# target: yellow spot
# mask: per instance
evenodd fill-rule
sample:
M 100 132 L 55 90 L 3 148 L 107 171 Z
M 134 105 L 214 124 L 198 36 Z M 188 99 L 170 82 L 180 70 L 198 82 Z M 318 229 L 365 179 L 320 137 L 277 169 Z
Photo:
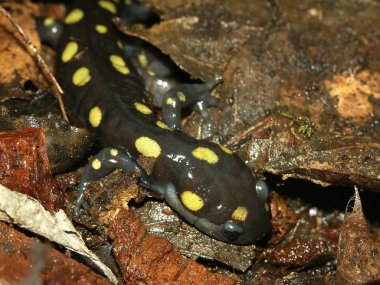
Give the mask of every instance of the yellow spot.
M 121 73 L 125 75 L 130 73 L 130 71 L 126 64 L 124 60 L 121 56 L 115 55 L 111 55 L 110 58 L 109 58 L 114 68 Z
M 138 56 L 138 60 L 140 64 L 143 68 L 146 68 L 148 65 L 148 60 L 145 54 L 143 53 L 139 53 Z
M 248 213 L 248 212 L 247 208 L 240 206 L 236 208 L 232 214 L 232 219 L 244 222 L 246 220 Z
M 166 99 L 166 104 L 169 105 L 173 105 L 174 101 L 173 99 L 169 97 L 169 98 Z
M 216 164 L 218 161 L 218 157 L 213 150 L 210 149 L 205 147 L 199 147 L 192 151 L 193 156 L 201 160 L 203 160 L 209 163 L 210 164 Z
M 117 0 L 114 0 L 115 3 L 119 3 L 121 1 Z
M 84 12 L 82 10 L 78 9 L 73 9 L 66 17 L 64 21 L 65 24 L 73 24 L 78 22 L 83 18 L 84 14 Z
M 102 164 L 100 160 L 98 159 L 94 159 L 91 164 L 92 168 L 96 170 L 99 170 L 101 168 Z
M 118 150 L 116 149 L 111 149 L 110 151 L 110 155 L 113 156 L 117 156 L 118 154 Z
M 147 106 L 141 103 L 137 102 L 134 103 L 136 109 L 140 112 L 146 115 L 148 115 L 152 113 L 152 110 Z
M 184 93 L 180 91 L 177 93 L 177 95 L 180 101 L 185 102 L 186 101 L 186 97 Z
M 121 56 L 115 55 L 111 55 L 110 58 L 111 63 L 114 65 L 118 65 L 125 66 L 125 62 L 123 58 Z
M 120 40 L 116 40 L 118 41 L 116 42 L 118 47 L 121 49 L 123 49 L 122 42 Z
M 151 77 L 155 77 L 156 75 L 152 70 L 148 69 L 147 72 Z
M 233 151 L 226 147 L 222 145 L 219 145 L 219 146 L 222 150 L 228 154 L 233 154 Z
M 53 24 L 54 23 L 54 19 L 50 17 L 48 17 L 44 20 L 43 24 L 46 26 L 49 26 Z
M 96 128 L 97 127 L 100 125 L 102 118 L 102 113 L 101 109 L 97 106 L 96 106 L 92 108 L 89 113 L 89 121 L 92 127 Z
M 70 41 L 66 46 L 61 56 L 61 61 L 65 63 L 71 60 L 77 52 L 78 50 L 78 43 L 74 42 L 75 41 Z
M 154 140 L 148 137 L 139 137 L 135 142 L 135 146 L 138 151 L 143 155 L 146 157 L 151 157 L 156 158 L 160 155 L 161 151 L 161 149 L 158 143 Z
M 199 210 L 204 206 L 204 202 L 201 197 L 194 193 L 195 192 L 189 191 L 188 190 L 183 192 L 180 195 L 181 200 L 185 207 L 194 212 Z
M 106 26 L 102 25 L 97 25 L 96 24 L 95 29 L 98 33 L 103 34 L 107 33 L 108 29 Z
M 269 211 L 269 207 L 268 203 L 265 203 L 265 209 L 268 213 Z
M 132 1 L 133 0 L 125 0 L 125 5 L 131 5 Z
M 172 130 L 172 129 L 163 122 L 161 121 L 157 121 L 156 124 L 157 126 L 163 129 Z
M 113 14 L 116 14 L 117 10 L 116 9 L 116 5 L 115 7 L 114 3 L 108 1 L 102 0 L 98 2 L 99 6 Z
M 79 67 L 81 68 L 77 69 L 73 75 L 72 80 L 73 84 L 77 86 L 81 87 L 88 83 L 91 79 L 91 76 L 88 68 L 84 67 Z

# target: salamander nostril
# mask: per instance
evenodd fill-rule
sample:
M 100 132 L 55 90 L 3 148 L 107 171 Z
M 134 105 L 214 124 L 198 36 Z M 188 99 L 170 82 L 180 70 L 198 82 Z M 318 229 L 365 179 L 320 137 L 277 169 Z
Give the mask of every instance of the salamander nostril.
M 228 239 L 233 240 L 237 239 L 244 231 L 244 227 L 240 223 L 235 221 L 229 220 L 223 225 L 224 233 L 224 234 Z

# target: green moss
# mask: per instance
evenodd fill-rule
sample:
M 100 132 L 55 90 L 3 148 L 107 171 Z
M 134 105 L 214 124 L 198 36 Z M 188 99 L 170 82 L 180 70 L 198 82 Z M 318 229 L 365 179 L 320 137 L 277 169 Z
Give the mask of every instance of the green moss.
M 315 131 L 313 124 L 310 119 L 311 115 L 309 111 L 306 117 L 298 117 L 296 116 L 292 113 L 287 110 L 283 110 L 279 112 L 281 113 L 280 114 L 286 118 L 289 119 L 295 123 L 298 127 L 298 133 L 308 138 L 310 138 L 314 135 Z

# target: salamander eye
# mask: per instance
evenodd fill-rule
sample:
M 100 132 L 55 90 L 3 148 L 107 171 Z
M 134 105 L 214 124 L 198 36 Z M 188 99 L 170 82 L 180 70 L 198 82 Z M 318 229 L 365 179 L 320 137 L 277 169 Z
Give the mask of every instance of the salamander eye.
M 263 201 L 267 200 L 267 199 L 269 195 L 269 190 L 268 186 L 264 181 L 260 180 L 259 179 L 256 183 L 256 190 L 257 194 Z
M 231 220 L 230 220 L 226 222 L 223 227 L 224 231 L 224 235 L 230 240 L 234 240 L 238 238 L 244 231 L 244 227 L 239 223 L 235 221 Z

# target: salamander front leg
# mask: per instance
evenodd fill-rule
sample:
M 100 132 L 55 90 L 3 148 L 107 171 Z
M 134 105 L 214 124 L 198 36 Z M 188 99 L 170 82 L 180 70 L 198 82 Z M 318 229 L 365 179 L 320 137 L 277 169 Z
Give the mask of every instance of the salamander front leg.
M 89 182 L 100 179 L 108 174 L 112 171 L 116 169 L 121 169 L 124 173 L 129 173 L 135 170 L 138 170 L 143 178 L 147 177 L 147 175 L 143 169 L 135 162 L 131 158 L 128 154 L 116 149 L 112 148 L 104 148 L 95 156 L 90 163 L 86 165 L 81 181 L 78 187 L 78 194 L 75 205 L 74 214 L 76 217 L 79 213 L 81 208 L 87 209 L 89 207 L 87 203 L 84 198 L 84 192 L 85 188 Z

